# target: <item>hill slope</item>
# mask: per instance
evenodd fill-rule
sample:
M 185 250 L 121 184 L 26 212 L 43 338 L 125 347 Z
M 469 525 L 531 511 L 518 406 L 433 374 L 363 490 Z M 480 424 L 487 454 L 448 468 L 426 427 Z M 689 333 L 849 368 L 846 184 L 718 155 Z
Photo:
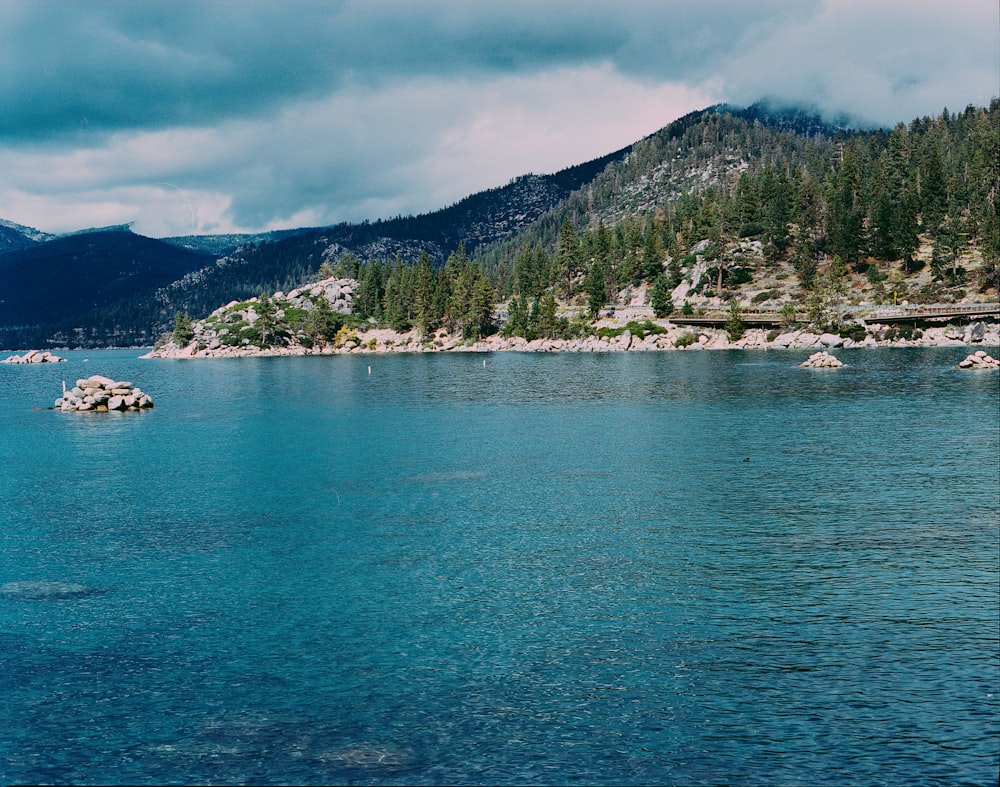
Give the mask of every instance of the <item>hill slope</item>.
M 143 295 L 149 300 L 153 289 L 175 280 L 212 262 L 212 257 L 138 235 L 122 227 L 70 235 L 0 254 L 0 345 L 17 347 L 28 339 L 53 339 L 52 333 L 82 326 L 91 336 L 95 314 L 128 299 Z M 150 330 L 152 326 L 139 320 L 122 327 L 127 330 Z M 99 341 L 104 343 L 114 337 L 101 335 Z
M 59 344 L 101 346 L 111 343 L 148 343 L 171 325 L 176 311 L 185 310 L 197 316 L 206 314 L 222 303 L 277 289 L 290 289 L 314 273 L 323 261 L 349 254 L 363 261 L 396 257 L 413 262 L 423 253 L 438 265 L 462 243 L 470 249 L 501 240 L 531 223 L 601 171 L 608 163 L 625 157 L 627 148 L 551 175 L 525 175 L 504 186 L 474 194 L 445 209 L 421 215 L 322 228 L 306 228 L 242 236 L 197 236 L 152 240 L 119 228 L 54 238 L 8 222 L 0 223 L 0 345 L 13 348 Z

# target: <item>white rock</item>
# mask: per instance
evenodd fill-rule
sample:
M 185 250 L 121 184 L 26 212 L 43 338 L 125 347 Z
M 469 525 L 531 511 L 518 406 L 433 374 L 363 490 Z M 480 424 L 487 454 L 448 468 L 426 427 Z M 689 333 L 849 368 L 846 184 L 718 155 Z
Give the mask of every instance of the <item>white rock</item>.
M 843 365 L 841 361 L 825 351 L 814 353 L 810 357 L 799 366 L 803 368 L 837 368 Z

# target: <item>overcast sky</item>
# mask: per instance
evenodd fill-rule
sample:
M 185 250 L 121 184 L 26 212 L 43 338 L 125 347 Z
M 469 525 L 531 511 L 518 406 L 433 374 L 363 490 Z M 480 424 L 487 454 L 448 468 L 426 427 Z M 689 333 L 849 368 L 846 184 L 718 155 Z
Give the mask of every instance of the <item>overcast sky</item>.
M 0 218 L 55 233 L 133 221 L 136 232 L 155 237 L 321 225 L 432 211 L 527 172 L 550 173 L 624 147 L 690 111 L 723 101 L 746 105 L 764 96 L 801 101 L 884 125 L 987 103 L 1000 92 L 1000 15 L 997 0 L 621 0 L 439 0 L 314 0 L 148 1 L 0 0 Z

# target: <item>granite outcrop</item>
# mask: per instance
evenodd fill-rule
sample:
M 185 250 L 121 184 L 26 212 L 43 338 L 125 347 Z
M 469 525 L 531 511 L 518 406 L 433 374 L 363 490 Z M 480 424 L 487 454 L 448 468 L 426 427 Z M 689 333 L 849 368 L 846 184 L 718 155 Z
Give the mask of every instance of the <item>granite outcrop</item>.
M 21 355 L 13 355 L 1 361 L 0 363 L 17 364 L 29 364 L 50 363 L 65 362 L 66 359 L 46 351 L 30 350 Z
M 118 381 L 99 375 L 94 375 L 85 379 L 78 379 L 74 387 L 68 390 L 63 382 L 63 395 L 55 400 L 54 408 L 64 412 L 87 412 L 132 411 L 148 409 L 154 407 L 153 398 L 129 381 Z

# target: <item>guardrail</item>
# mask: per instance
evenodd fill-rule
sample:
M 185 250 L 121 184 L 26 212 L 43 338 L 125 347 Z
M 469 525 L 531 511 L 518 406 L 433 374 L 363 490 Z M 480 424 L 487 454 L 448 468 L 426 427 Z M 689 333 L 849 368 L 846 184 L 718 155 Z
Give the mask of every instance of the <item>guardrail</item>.
M 978 303 L 974 304 L 938 304 L 879 307 L 847 305 L 840 307 L 841 314 L 869 322 L 893 322 L 905 320 L 942 319 L 953 317 L 1000 317 L 1000 303 Z M 669 319 L 677 324 L 708 325 L 724 324 L 729 318 L 728 310 L 719 309 L 688 315 L 673 313 Z M 741 318 L 744 324 L 781 325 L 789 316 L 772 310 L 741 309 Z M 803 313 L 797 312 L 793 321 L 800 323 L 808 322 L 808 317 Z

